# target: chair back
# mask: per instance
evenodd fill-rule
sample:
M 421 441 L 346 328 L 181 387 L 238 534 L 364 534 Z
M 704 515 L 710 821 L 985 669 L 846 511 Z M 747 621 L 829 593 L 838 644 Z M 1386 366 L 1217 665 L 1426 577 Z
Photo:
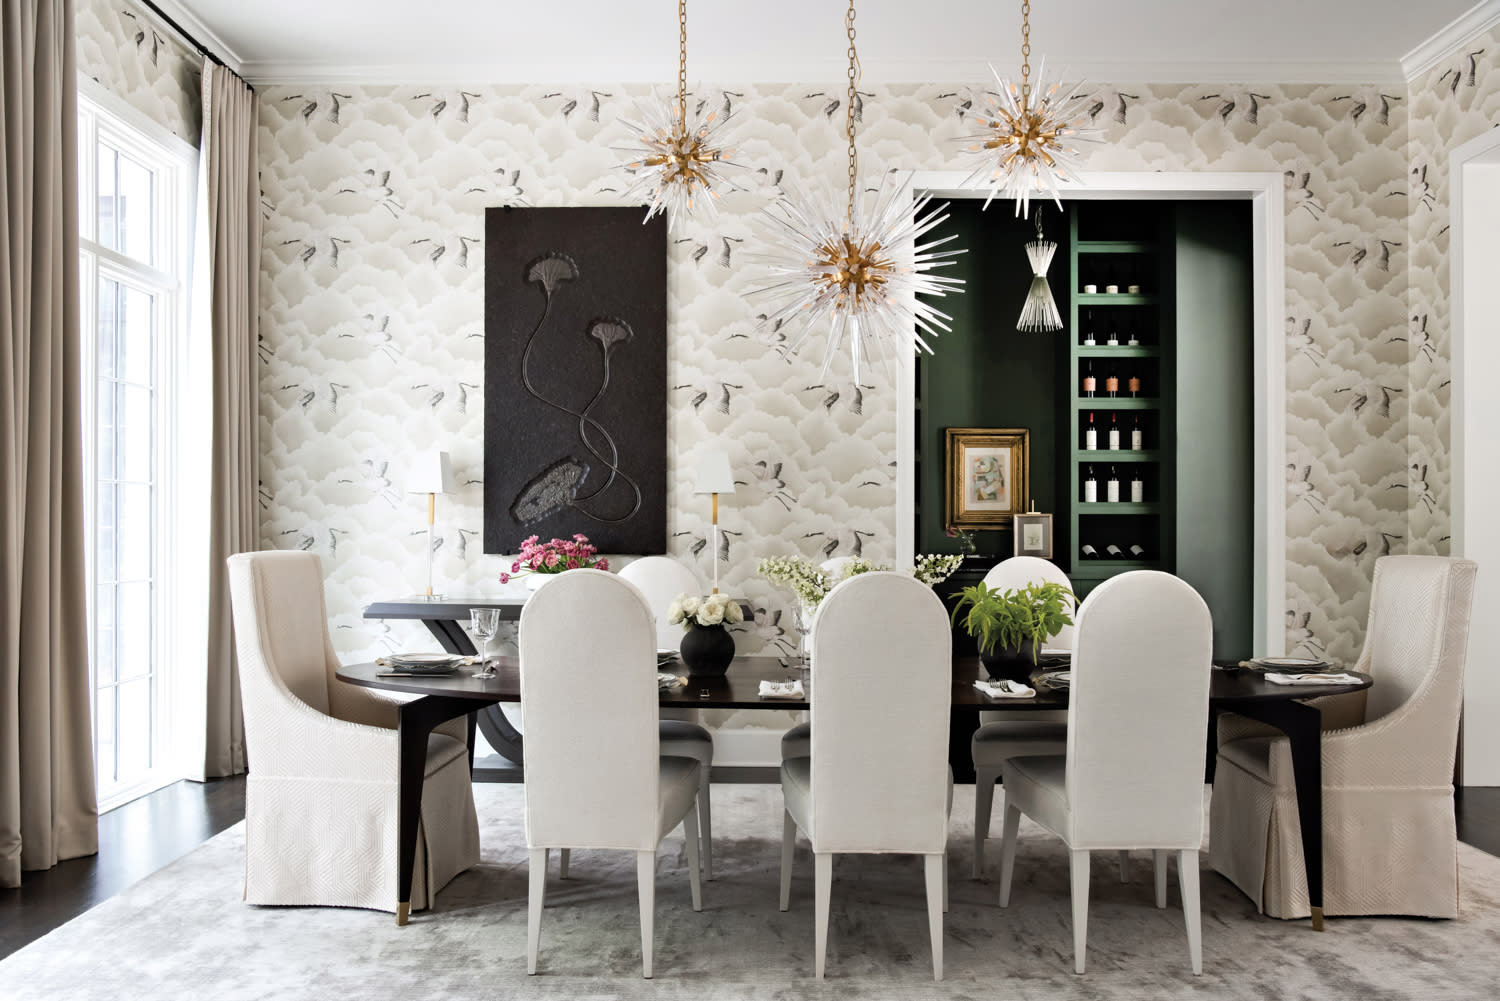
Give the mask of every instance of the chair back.
M 811 677 L 811 815 L 809 835 L 815 851 L 942 852 L 947 836 L 948 741 L 952 678 L 951 635 L 942 602 L 931 588 L 904 574 L 871 571 L 838 584 L 822 602 L 812 628 L 813 670 Z
M 646 601 L 634 585 L 609 572 L 577 568 L 555 576 L 538 588 L 523 608 L 519 625 L 521 709 L 525 744 L 525 821 L 528 846 L 649 850 L 657 845 L 659 745 L 655 622 Z
M 1002 591 L 1017 589 L 1036 583 L 1055 582 L 1071 590 L 1073 585 L 1067 574 L 1052 561 L 1036 557 L 1022 555 L 1006 559 L 992 567 L 985 575 L 983 582 L 989 588 Z M 1064 626 L 1043 644 L 1049 649 L 1073 650 L 1076 623 Z M 1070 616 L 1076 620 L 1076 606 Z
M 1366 697 L 1366 722 L 1372 722 L 1420 698 L 1435 713 L 1434 723 L 1442 726 L 1441 733 L 1456 733 L 1468 639 L 1470 613 L 1477 566 L 1473 561 L 1435 556 L 1399 555 L 1376 560 L 1365 644 L 1358 667 L 1376 678 Z M 1455 741 L 1449 738 L 1447 746 L 1451 753 Z
M 1203 833 L 1203 797 L 1209 688 L 1212 668 L 1212 624 L 1210 611 L 1196 591 L 1182 579 L 1161 571 L 1131 571 L 1102 582 L 1082 603 L 1077 618 L 1067 730 L 1066 786 L 1072 826 L 1067 838 L 1074 848 L 1199 848 Z
M 627 564 L 618 572 L 618 576 L 629 581 L 641 592 L 653 614 L 657 632 L 657 647 L 663 649 L 678 649 L 685 630 L 681 624 L 672 624 L 667 621 L 667 610 L 672 601 L 682 594 L 702 595 L 702 587 L 695 573 L 682 563 L 665 556 L 647 556 Z
M 261 736 L 256 733 L 278 694 L 289 694 L 324 715 L 329 715 L 329 671 L 337 666 L 329 636 L 320 557 L 300 550 L 236 554 L 227 558 L 231 600 L 248 744 L 253 747 Z

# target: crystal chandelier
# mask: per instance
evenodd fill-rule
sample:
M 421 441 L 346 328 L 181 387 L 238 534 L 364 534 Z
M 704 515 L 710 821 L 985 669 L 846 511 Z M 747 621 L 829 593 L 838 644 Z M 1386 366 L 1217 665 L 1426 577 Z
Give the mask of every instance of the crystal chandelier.
M 689 112 L 687 105 L 686 66 L 687 55 L 686 0 L 679 0 L 679 68 L 676 101 L 670 105 L 654 92 L 636 106 L 641 122 L 623 121 L 632 134 L 629 144 L 616 149 L 632 158 L 620 166 L 636 178 L 625 194 L 626 199 L 644 195 L 649 201 L 646 221 L 658 213 L 666 213 L 671 224 L 691 214 L 701 206 L 707 216 L 714 216 L 715 185 L 733 190 L 735 186 L 721 175 L 720 165 L 739 166 L 727 160 L 733 151 L 720 145 L 719 133 L 733 116 L 732 112 L 719 119 L 717 109 L 710 109 L 708 101 L 700 101 L 696 110 Z
M 849 56 L 846 131 L 848 150 L 848 193 L 842 212 L 834 195 L 812 199 L 788 182 L 789 193 L 764 210 L 785 250 L 765 261 L 770 278 L 750 292 L 770 300 L 763 327 L 786 331 L 781 353 L 794 355 L 825 316 L 833 319 L 825 349 L 820 381 L 825 381 L 831 362 L 846 341 L 850 352 L 855 384 L 860 385 L 867 360 L 880 362 L 889 375 L 898 351 L 932 350 L 927 339 L 949 329 L 950 317 L 919 297 L 962 291 L 963 280 L 931 274 L 932 269 L 949 265 L 962 250 L 936 251 L 954 236 L 918 243 L 947 218 L 945 202 L 929 210 L 930 195 L 922 195 L 914 204 L 904 196 L 909 176 L 886 172 L 879 184 L 859 195 L 854 113 L 860 69 L 855 43 L 855 6 L 850 0 L 846 17 Z
M 1064 92 L 1061 82 L 1045 84 L 1045 58 L 1039 69 L 1039 86 L 1034 90 L 1030 83 L 1029 0 L 1022 0 L 1022 76 L 1019 88 L 990 67 L 1000 88 L 998 93 L 973 94 L 971 107 L 979 110 L 973 119 L 983 131 L 958 138 L 976 165 L 964 185 L 988 184 L 990 191 L 984 207 L 998 195 L 1015 200 L 1017 217 L 1028 214 L 1029 202 L 1034 195 L 1049 195 L 1061 209 L 1059 182 L 1077 180 L 1078 153 L 1073 143 L 1100 141 L 1100 130 L 1087 126 L 1087 95 L 1081 92 L 1081 83 Z

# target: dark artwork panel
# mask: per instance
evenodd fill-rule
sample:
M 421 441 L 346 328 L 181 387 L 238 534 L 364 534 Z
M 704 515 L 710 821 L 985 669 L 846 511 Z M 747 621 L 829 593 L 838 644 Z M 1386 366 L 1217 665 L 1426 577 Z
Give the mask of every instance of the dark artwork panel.
M 666 552 L 666 222 L 661 216 L 643 225 L 641 208 L 491 208 L 486 211 L 485 289 L 484 552 L 514 554 L 525 536 L 566 537 L 582 532 L 604 553 L 645 554 Z

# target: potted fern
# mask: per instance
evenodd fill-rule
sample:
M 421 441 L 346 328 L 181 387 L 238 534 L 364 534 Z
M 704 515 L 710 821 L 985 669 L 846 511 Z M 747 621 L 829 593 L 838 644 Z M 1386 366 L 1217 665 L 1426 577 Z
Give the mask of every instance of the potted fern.
M 980 659 L 991 677 L 1025 682 L 1036 665 L 1039 653 L 1046 641 L 1072 622 L 1070 613 L 1076 605 L 1076 596 L 1067 588 L 1056 582 L 1034 582 L 1022 588 L 1001 591 L 980 583 L 961 589 L 951 619 L 958 624 L 961 613 L 964 630 L 977 641 Z

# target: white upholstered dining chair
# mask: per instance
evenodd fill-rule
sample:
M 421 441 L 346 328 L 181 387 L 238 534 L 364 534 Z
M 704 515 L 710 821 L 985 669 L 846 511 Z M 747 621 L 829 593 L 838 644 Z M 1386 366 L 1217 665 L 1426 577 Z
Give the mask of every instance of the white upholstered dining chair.
M 657 632 L 657 646 L 662 649 L 677 649 L 684 634 L 683 625 L 668 623 L 666 611 L 671 602 L 684 593 L 698 595 L 702 593 L 702 587 L 693 571 L 681 563 L 666 556 L 646 556 L 628 564 L 619 571 L 619 576 L 635 585 L 645 598 L 654 616 Z M 703 875 L 705 879 L 713 879 L 712 852 L 711 771 L 714 754 L 713 734 L 705 727 L 689 719 L 661 719 L 658 724 L 662 755 L 694 758 L 700 763 L 700 787 L 698 795 L 698 821 L 700 826 Z M 566 875 L 566 852 L 562 874 Z
M 975 772 L 975 814 L 973 840 L 972 876 L 977 879 L 982 876 L 985 864 L 985 842 L 990 830 L 994 791 L 1004 762 L 1014 756 L 1065 753 L 1066 717 L 1062 711 L 1020 711 L 981 712 L 981 724 L 971 738 L 971 751 Z M 1065 572 L 1052 561 L 1030 556 L 1014 556 L 997 564 L 986 573 L 983 583 L 992 590 L 1014 590 L 1036 583 L 1054 582 L 1071 590 L 1071 581 Z M 1072 650 L 1075 625 L 1066 625 L 1043 645 L 1050 650 Z M 1121 872 L 1124 879 L 1128 860 L 1122 856 Z
M 952 781 L 947 755 L 951 679 L 950 632 L 942 603 L 930 588 L 909 576 L 875 571 L 840 583 L 822 602 L 811 638 L 817 670 L 809 695 L 818 723 L 811 737 L 811 755 L 782 761 L 781 778 L 785 807 L 779 908 L 788 909 L 795 834 L 799 828 L 809 839 L 815 859 L 815 974 L 821 980 L 825 970 L 833 855 L 845 853 L 904 853 L 924 857 L 928 917 L 935 980 L 942 980 L 942 913 L 946 905 L 946 843 Z
M 242 554 L 227 558 L 247 744 L 245 901 L 252 904 L 345 906 L 400 912 L 397 879 L 399 767 L 398 702 L 335 678 L 339 664 L 328 630 L 319 556 L 301 551 Z M 429 739 L 410 905 L 418 911 L 432 906 L 434 896 L 452 877 L 478 863 L 478 827 L 469 771 L 466 720 L 461 717 L 437 727 Z
M 1166 907 L 1166 855 L 1175 851 L 1193 973 L 1202 973 L 1199 853 L 1204 830 L 1203 781 L 1212 649 L 1212 623 L 1209 609 L 1190 584 L 1160 571 L 1131 571 L 1099 584 L 1084 601 L 1077 615 L 1065 755 L 1011 757 L 1001 769 L 1006 792 L 1000 892 L 1001 907 L 1009 905 L 1019 821 L 1022 812 L 1063 840 L 1070 852 L 1075 972 L 1084 973 L 1091 850 L 1151 849 L 1156 857 L 1156 906 Z
M 653 975 L 653 926 L 657 848 L 665 835 L 680 824 L 684 832 L 693 910 L 701 910 L 696 803 L 701 765 L 691 758 L 663 756 L 659 751 L 655 618 L 639 590 L 616 574 L 581 568 L 555 576 L 538 589 L 523 608 L 519 629 L 521 700 L 526 745 L 525 828 L 530 852 L 527 973 L 536 973 L 549 850 L 555 848 L 629 851 L 636 853 L 643 976 Z
M 1364 646 L 1353 669 L 1374 676 L 1372 689 L 1317 701 L 1322 713 L 1323 908 L 1326 915 L 1404 915 L 1451 918 L 1458 916 L 1457 843 L 1452 783 L 1476 563 L 1437 556 L 1398 555 L 1376 560 Z M 1209 864 L 1244 891 L 1263 913 L 1280 918 L 1308 917 L 1310 907 L 1288 739 L 1237 716 L 1221 718 L 1210 822 Z

